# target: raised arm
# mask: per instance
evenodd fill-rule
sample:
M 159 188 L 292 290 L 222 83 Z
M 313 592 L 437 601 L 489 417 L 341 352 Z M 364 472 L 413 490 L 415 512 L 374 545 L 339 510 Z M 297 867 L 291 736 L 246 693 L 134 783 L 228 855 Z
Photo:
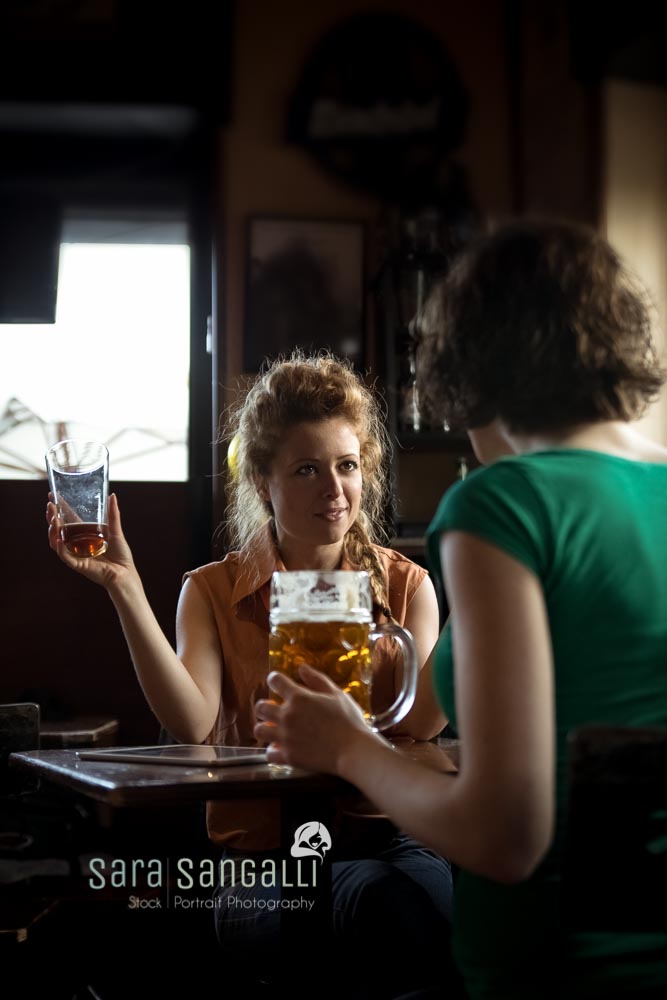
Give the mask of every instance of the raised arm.
M 59 538 L 55 508 L 51 503 L 47 509 L 50 545 L 70 568 L 106 589 L 117 611 L 139 682 L 153 712 L 170 734 L 183 743 L 201 743 L 212 729 L 220 703 L 222 654 L 211 610 L 192 582 L 187 581 L 182 591 L 177 613 L 178 656 L 167 640 L 150 606 L 123 533 L 117 499 L 113 494 L 109 500 L 109 544 L 106 554 L 95 559 L 79 559 L 70 555 Z
M 304 670 L 302 676 L 319 690 L 308 690 L 272 673 L 269 686 L 285 699 L 282 703 L 259 701 L 256 735 L 270 746 L 270 760 L 336 773 L 352 782 L 402 829 L 466 869 L 498 881 L 513 882 L 526 878 L 540 861 L 551 842 L 554 819 L 554 704 L 552 686 L 552 653 L 546 612 L 540 582 L 525 566 L 488 543 L 462 532 L 446 534 L 442 550 L 452 611 L 458 720 L 462 739 L 462 764 L 457 777 L 435 773 L 402 756 L 369 731 L 348 699 L 317 672 Z

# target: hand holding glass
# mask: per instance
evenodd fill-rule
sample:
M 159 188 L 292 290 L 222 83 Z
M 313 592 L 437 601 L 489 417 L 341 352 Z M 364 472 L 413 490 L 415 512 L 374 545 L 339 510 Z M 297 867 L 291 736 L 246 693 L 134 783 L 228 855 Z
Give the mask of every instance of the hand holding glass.
M 50 487 L 58 514 L 60 537 L 72 555 L 82 558 L 99 556 L 106 551 L 108 542 L 108 523 L 107 514 L 109 457 L 106 447 L 99 443 L 73 439 L 68 439 L 57 443 L 49 449 L 46 455 L 46 464 Z
M 361 708 L 370 727 L 377 731 L 388 728 L 403 719 L 414 703 L 418 670 L 414 642 L 409 632 L 394 624 L 375 626 L 372 621 L 372 601 L 369 575 L 363 571 L 278 571 L 272 576 L 270 608 L 269 668 L 283 673 L 300 683 L 299 667 L 306 664 L 324 673 L 355 700 Z M 403 658 L 402 687 L 394 702 L 387 710 L 375 715 L 371 707 L 371 688 L 377 660 L 376 641 L 389 636 L 399 644 Z

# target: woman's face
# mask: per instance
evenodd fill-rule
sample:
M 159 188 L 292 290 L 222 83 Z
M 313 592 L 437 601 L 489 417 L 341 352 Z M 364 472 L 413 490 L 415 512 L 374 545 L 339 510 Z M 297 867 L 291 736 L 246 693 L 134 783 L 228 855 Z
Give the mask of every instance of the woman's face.
M 357 518 L 361 501 L 362 483 L 359 439 L 352 426 L 341 417 L 301 423 L 292 427 L 285 433 L 273 459 L 270 472 L 260 483 L 260 494 L 272 504 L 279 547 L 285 560 L 288 554 L 298 555 L 312 549 L 340 544 L 348 530 Z

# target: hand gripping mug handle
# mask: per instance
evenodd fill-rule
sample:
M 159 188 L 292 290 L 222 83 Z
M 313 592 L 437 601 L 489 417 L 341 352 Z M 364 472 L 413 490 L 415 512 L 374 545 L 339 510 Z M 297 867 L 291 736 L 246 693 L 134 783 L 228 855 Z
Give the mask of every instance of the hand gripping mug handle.
M 413 637 L 409 631 L 395 624 L 391 623 L 374 627 L 368 636 L 373 652 L 376 641 L 381 638 L 393 638 L 400 646 L 403 658 L 402 687 L 392 705 L 386 710 L 370 717 L 373 730 L 379 731 L 389 728 L 402 720 L 410 710 L 414 702 L 416 694 L 418 674 L 418 667 Z

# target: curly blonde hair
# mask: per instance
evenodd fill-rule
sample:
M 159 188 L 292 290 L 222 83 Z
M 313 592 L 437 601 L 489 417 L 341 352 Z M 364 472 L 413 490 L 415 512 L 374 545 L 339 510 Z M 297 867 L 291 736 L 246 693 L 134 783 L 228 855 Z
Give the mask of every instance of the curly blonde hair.
M 341 418 L 350 423 L 359 439 L 362 480 L 362 492 L 359 514 L 344 538 L 344 551 L 350 562 L 369 572 L 374 600 L 389 615 L 386 580 L 381 562 L 372 545 L 386 539 L 385 521 L 390 500 L 388 477 L 390 446 L 381 408 L 376 397 L 347 362 L 327 352 L 309 356 L 296 349 L 288 359 L 281 358 L 270 364 L 250 385 L 240 403 L 228 412 L 222 440 L 235 443 L 234 463 L 227 476 L 228 505 L 225 524 L 232 547 L 248 555 L 258 537 L 272 520 L 272 513 L 260 495 L 257 484 L 260 478 L 270 473 L 271 463 L 286 430 L 297 423 Z

